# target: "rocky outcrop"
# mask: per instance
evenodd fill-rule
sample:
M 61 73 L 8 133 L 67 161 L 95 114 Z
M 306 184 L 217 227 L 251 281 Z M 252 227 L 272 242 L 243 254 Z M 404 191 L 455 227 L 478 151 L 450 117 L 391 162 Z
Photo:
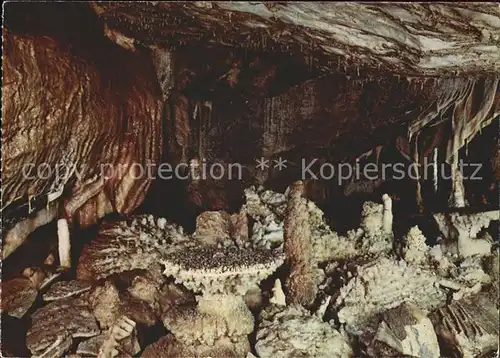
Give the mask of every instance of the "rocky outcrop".
M 23 35 L 4 31 L 2 123 L 2 206 L 7 229 L 20 225 L 4 238 L 3 255 L 7 256 L 37 227 L 56 217 L 58 205 L 68 218 L 75 219 L 84 227 L 110 212 L 128 214 L 141 203 L 152 179 L 140 171 L 147 164 L 153 165 L 159 160 L 162 146 L 161 116 L 162 101 L 152 63 L 148 56 L 129 53 L 108 42 L 96 42 L 89 49 L 75 44 L 71 46 L 48 37 Z M 36 216 L 40 210 L 45 210 L 44 219 Z M 19 224 L 19 219 L 27 219 L 24 224 Z

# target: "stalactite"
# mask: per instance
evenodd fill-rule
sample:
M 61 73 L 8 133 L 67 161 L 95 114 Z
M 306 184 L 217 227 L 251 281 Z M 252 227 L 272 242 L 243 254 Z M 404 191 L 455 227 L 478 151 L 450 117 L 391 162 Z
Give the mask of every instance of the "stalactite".
M 451 169 L 451 173 L 452 187 L 451 194 L 449 200 L 449 206 L 457 208 L 465 207 L 466 203 L 465 202 L 465 189 L 463 183 L 463 179 L 461 171 L 459 167 L 459 157 L 458 152 L 452 156 L 450 161 Z
M 433 151 L 433 183 L 434 193 L 437 193 L 438 189 L 438 180 L 439 182 L 438 173 L 438 149 L 436 146 Z
M 418 211 L 423 214 L 424 209 L 422 195 L 421 191 L 420 172 L 420 166 L 418 147 L 418 133 L 417 136 L 413 139 L 414 141 L 413 154 L 413 163 L 415 166 L 415 173 L 414 173 L 416 176 L 415 180 L 416 190 L 416 200 Z

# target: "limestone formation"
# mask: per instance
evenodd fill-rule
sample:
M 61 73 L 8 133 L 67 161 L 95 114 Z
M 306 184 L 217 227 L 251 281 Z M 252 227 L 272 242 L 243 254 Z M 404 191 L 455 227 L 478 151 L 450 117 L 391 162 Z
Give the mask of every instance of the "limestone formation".
M 338 309 L 338 316 L 341 323 L 345 323 L 348 331 L 354 333 L 362 331 L 370 321 L 374 319 L 376 315 L 401 304 L 406 301 L 412 301 L 420 308 L 426 310 L 433 310 L 446 303 L 446 292 L 437 287 L 439 279 L 432 271 L 412 266 L 403 261 L 397 261 L 387 258 L 380 259 L 358 267 L 356 276 L 351 279 L 341 289 L 335 305 Z
M 103 226 L 98 234 L 97 239 L 91 242 L 84 250 L 79 260 L 77 268 L 77 277 L 81 279 L 88 279 L 93 280 L 105 278 L 112 274 L 139 269 L 147 269 L 157 265 L 160 259 L 168 252 L 177 249 L 177 245 L 181 245 L 189 240 L 180 227 L 167 223 L 164 218 L 155 218 L 151 215 L 143 215 Z

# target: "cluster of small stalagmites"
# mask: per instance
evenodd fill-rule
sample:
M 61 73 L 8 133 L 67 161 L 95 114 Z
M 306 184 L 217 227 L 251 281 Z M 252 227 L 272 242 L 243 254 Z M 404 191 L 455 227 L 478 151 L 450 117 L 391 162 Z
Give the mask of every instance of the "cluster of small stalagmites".
M 313 253 L 315 260 L 319 263 L 350 260 L 365 256 L 375 256 L 390 252 L 392 249 L 393 240 L 392 227 L 392 204 L 390 196 L 384 195 L 382 204 L 371 202 L 364 203 L 361 215 L 361 223 L 360 227 L 354 230 L 349 230 L 345 236 L 341 236 L 331 229 L 326 223 L 323 216 L 323 212 L 312 202 L 307 202 L 309 217 L 309 225 L 311 233 L 311 238 L 313 246 Z
M 359 263 L 353 272 L 351 264 L 343 264 L 348 274 L 346 283 L 336 292 L 334 301 L 330 308 L 337 316 L 341 324 L 351 335 L 370 339 L 366 343 L 368 353 L 374 356 L 389 356 L 398 355 L 439 357 L 439 346 L 433 337 L 437 334 L 440 342 L 445 341 L 463 356 L 475 356 L 488 352 L 492 347 L 480 339 L 487 340 L 494 331 L 479 337 L 472 329 L 462 330 L 468 320 L 472 327 L 480 324 L 481 318 L 472 314 L 459 314 L 469 309 L 461 304 L 470 300 L 475 300 L 484 290 L 493 291 L 485 299 L 491 307 L 495 301 L 493 284 L 495 280 L 495 266 L 490 263 L 494 261 L 489 251 L 479 254 L 463 256 L 457 254 L 456 246 L 443 242 L 431 248 L 426 245 L 426 238 L 418 227 L 412 227 L 393 250 L 375 256 L 367 261 L 355 260 Z M 441 312 L 445 315 L 452 314 L 447 319 L 459 326 L 445 330 L 436 328 L 438 323 L 435 318 L 431 319 L 433 326 L 425 319 L 426 324 L 417 329 L 415 322 L 406 325 L 407 336 L 399 336 L 393 332 L 390 323 L 383 324 L 384 317 L 396 307 L 402 307 L 409 304 L 413 305 L 412 311 L 420 310 L 424 316 L 432 312 Z M 488 319 L 499 326 L 498 311 L 492 312 Z M 460 308 L 453 313 L 453 307 L 447 304 L 449 298 Z M 333 267 L 342 270 L 342 265 L 331 263 L 327 267 Z M 474 354 L 466 353 L 472 349 L 468 345 L 474 345 Z M 418 341 L 428 339 L 427 343 Z M 381 340 L 381 333 L 385 338 Z
M 486 287 L 491 287 L 494 279 L 485 267 L 485 262 L 490 262 L 490 272 L 495 270 L 489 259 L 489 251 L 480 251 L 472 255 L 461 256 L 443 244 L 431 248 L 427 246 L 425 237 L 418 227 L 412 227 L 407 234 L 395 243 L 392 229 L 393 219 L 391 198 L 385 194 L 382 198 L 382 204 L 367 202 L 363 205 L 360 228 L 347 233 L 346 237 L 339 236 L 326 225 L 321 212 L 315 205 L 302 197 L 301 183 L 295 183 L 289 189 L 284 229 L 284 252 L 291 271 L 286 281 L 286 300 L 290 307 L 313 309 L 319 305 L 338 321 L 330 321 L 332 328 L 344 332 L 355 342 L 364 342 L 366 352 L 374 356 L 395 354 L 399 355 L 439 357 L 440 349 L 434 328 L 427 317 L 429 313 L 446 306 L 448 299 L 457 300 L 473 298 Z M 271 347 L 278 338 L 265 328 L 275 313 L 273 307 L 268 317 L 263 313 L 257 331 L 257 351 L 262 356 L 300 356 L 300 350 L 286 353 L 281 352 L 282 348 Z M 399 307 L 395 312 L 416 317 L 404 325 L 404 335 L 391 333 L 393 327 L 388 323 L 382 324 L 384 315 Z M 324 267 L 325 280 L 319 283 L 317 271 L 318 267 Z M 490 212 L 487 219 L 475 226 L 485 227 L 485 222 L 494 218 Z M 287 319 L 281 317 L 276 320 L 281 326 Z M 476 235 L 478 230 L 469 230 L 470 235 Z M 343 279 L 339 284 L 335 277 Z
M 139 269 L 151 270 L 165 254 L 189 242 L 189 237 L 183 234 L 182 227 L 170 224 L 163 218 L 156 218 L 151 215 L 142 215 L 125 220 L 103 225 L 96 238 L 83 250 L 77 268 L 77 277 L 83 279 L 99 279 L 104 278 L 112 274 Z
M 181 356 L 186 357 L 252 357 L 252 352 L 260 357 L 351 357 L 362 351 L 373 357 L 394 355 L 439 357 L 438 337 L 462 352 L 483 352 L 491 347 L 491 324 L 498 321 L 498 311 L 490 310 L 498 277 L 498 265 L 489 254 L 459 256 L 454 248 L 443 243 L 430 248 L 419 227 L 412 227 L 399 241 L 393 242 L 391 200 L 386 194 L 380 203 L 367 202 L 363 205 L 360 227 L 341 237 L 327 225 L 320 208 L 303 197 L 303 184 L 299 182 L 292 184 L 286 195 L 255 188 L 245 190 L 246 202 L 238 213 L 206 212 L 198 216 L 195 234 L 185 235 L 180 228 L 148 215 L 105 225 L 80 259 L 77 271 L 78 278 L 91 278 L 91 283 L 78 280 L 54 283 L 42 298 L 53 301 L 37 311 L 28 338 L 29 347 L 35 355 L 55 356 L 68 351 L 75 337 L 86 337 L 78 346 L 76 354 L 113 357 L 118 354 L 135 355 L 143 349 L 143 357 Z M 141 327 L 150 327 L 161 321 L 169 333 L 147 347 L 139 347 L 137 337 Z M 480 323 L 467 303 L 488 300 L 490 306 L 478 316 L 490 319 L 486 325 Z M 276 281 L 272 293 L 260 284 L 284 265 L 288 276 Z M 83 318 L 67 324 L 70 308 Z M 469 326 L 462 322 L 462 310 L 470 311 Z M 256 338 L 255 347 L 250 346 L 249 336 L 254 331 Z M 446 306 L 450 298 L 456 306 Z

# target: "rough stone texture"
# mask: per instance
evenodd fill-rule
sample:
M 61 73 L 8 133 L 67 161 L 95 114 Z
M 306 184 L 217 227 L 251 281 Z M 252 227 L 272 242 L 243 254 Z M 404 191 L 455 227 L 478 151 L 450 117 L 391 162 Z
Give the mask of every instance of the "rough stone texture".
M 110 281 L 106 281 L 104 285 L 96 287 L 90 295 L 89 302 L 93 312 L 101 327 L 102 328 L 108 328 L 112 326 L 120 314 L 120 307 L 121 303 L 118 290 Z
M 198 1 L 191 3 L 174 4 L 160 3 L 150 4 L 142 3 L 126 6 L 115 3 L 94 3 L 95 12 L 112 28 L 129 37 L 145 43 L 166 43 L 174 41 L 173 34 L 180 43 L 197 41 L 267 49 L 292 50 L 324 56 L 327 67 L 334 68 L 347 66 L 407 74 L 429 75 L 471 72 L 499 72 L 500 9 L 494 4 L 471 4 L 465 3 L 443 4 L 382 4 L 360 3 L 220 2 Z
M 163 322 L 166 328 L 173 333 L 175 337 L 186 345 L 199 344 L 213 346 L 218 339 L 225 337 L 235 340 L 240 338 L 244 338 L 253 331 L 254 323 L 253 316 L 246 306 L 242 298 L 229 295 L 209 295 L 200 299 L 198 307 L 190 306 L 182 306 L 176 307 L 163 317 Z
M 324 213 L 312 202 L 308 200 L 309 222 L 311 233 L 313 249 L 314 260 L 319 263 L 331 261 L 346 260 L 357 255 L 358 253 L 355 248 L 356 244 L 356 241 L 339 235 L 329 227 L 324 218 Z
M 210 247 L 195 247 L 175 252 L 165 257 L 162 261 L 165 267 L 164 275 L 174 277 L 177 283 L 181 283 L 195 292 L 214 293 L 234 293 L 243 296 L 249 289 L 253 288 L 275 271 L 284 261 L 283 255 L 269 250 L 255 249 L 220 248 Z
M 26 341 L 27 346 L 33 355 L 43 355 L 47 357 L 60 357 L 68 350 L 72 343 L 72 338 L 83 337 L 92 337 L 98 335 L 100 331 L 95 318 L 90 309 L 86 300 L 82 298 L 74 298 L 70 297 L 52 302 L 36 311 L 31 317 L 32 321 L 32 325 L 27 334 Z
M 188 237 L 183 234 L 182 228 L 168 223 L 164 218 L 155 218 L 151 215 L 141 215 L 127 220 L 104 224 L 98 234 L 96 239 L 86 246 L 81 254 L 77 268 L 77 277 L 81 279 L 94 280 L 104 278 L 112 274 L 137 269 L 147 269 L 154 270 L 160 259 L 169 252 L 176 250 L 177 246 L 188 241 Z
M 199 215 L 196 220 L 196 230 L 193 236 L 201 242 L 209 244 L 215 244 L 229 240 L 231 233 L 231 225 L 230 214 L 225 212 L 206 211 Z
M 163 288 L 160 294 L 159 301 L 161 312 L 163 314 L 167 314 L 168 311 L 176 308 L 174 307 L 182 305 L 189 306 L 194 306 L 196 303 L 193 293 L 183 286 L 170 283 Z
M 457 349 L 459 354 L 465 358 L 477 357 L 487 353 L 498 349 L 498 341 L 500 322 L 499 314 L 496 305 L 497 297 L 490 297 L 484 294 L 480 294 L 474 297 L 454 302 L 447 306 L 443 307 L 432 313 L 431 318 L 435 327 L 438 336 L 453 347 Z
M 152 327 L 159 321 L 158 314 L 159 313 L 157 307 L 154 306 L 143 300 L 132 297 L 125 295 L 121 300 L 120 310 L 121 314 L 125 315 L 135 322 L 142 325 L 146 327 Z
M 341 323 L 346 323 L 346 327 L 350 332 L 355 333 L 366 328 L 366 324 L 377 314 L 397 306 L 406 301 L 412 301 L 420 308 L 426 310 L 435 309 L 446 302 L 446 293 L 437 287 L 438 278 L 433 272 L 409 265 L 402 260 L 397 262 L 387 258 L 381 258 L 358 268 L 356 276 L 349 280 L 345 286 L 341 288 L 340 295 L 334 304 L 338 309 L 338 316 Z
M 77 295 L 90 290 L 92 286 L 89 282 L 85 281 L 77 280 L 72 280 L 70 281 L 64 281 L 58 282 L 51 286 L 49 290 L 42 296 L 44 301 L 52 301 L 66 298 Z
M 261 247 L 269 249 L 276 247 L 283 243 L 284 235 L 284 219 L 287 203 L 287 199 L 284 194 L 266 190 L 262 187 L 257 187 L 253 186 L 244 190 L 245 202 L 243 209 L 254 222 L 251 231 L 251 236 L 250 240 L 255 247 Z
M 417 357 L 440 358 L 440 351 L 438 341 L 431 321 L 416 305 L 407 302 L 395 308 L 388 310 L 382 314 L 383 319 L 378 328 L 375 338 L 376 341 L 382 342 L 394 350 L 395 355 L 399 355 Z M 379 353 L 378 357 L 384 355 Z
M 81 52 L 77 55 L 68 45 L 48 37 L 23 35 L 3 31 L 3 67 L 4 71 L 2 113 L 2 170 L 3 208 L 10 206 L 4 216 L 21 218 L 43 208 L 48 201 L 56 200 L 65 189 L 71 193 L 65 197 L 64 209 L 68 218 L 77 218 L 82 226 L 92 224 L 99 218 L 114 211 L 127 215 L 140 204 L 150 183 L 150 178 L 136 176 L 133 164 L 149 160 L 155 163 L 159 158 L 162 144 L 161 117 L 161 96 L 150 59 L 118 48 L 109 44 L 93 43 L 100 50 L 96 52 L 77 43 L 71 44 Z M 2 255 L 7 256 L 26 238 L 5 236 Z M 37 175 L 37 169 L 42 164 L 51 176 Z M 23 164 L 33 165 L 23 175 Z M 134 76 L 123 75 L 134 72 Z
M 234 245 L 242 247 L 248 246 L 248 234 L 249 230 L 248 225 L 248 220 L 245 208 L 242 208 L 239 213 L 231 214 L 221 211 L 206 211 L 197 216 L 196 223 L 196 230 L 193 236 L 203 244 L 214 245 L 216 244 L 225 246 Z
M 133 356 L 138 352 L 138 345 L 135 328 L 131 325 L 128 327 L 124 327 L 128 330 L 132 327 L 132 332 L 126 337 L 119 339 L 118 345 L 113 344 L 111 350 L 105 353 L 111 353 L 111 356 L 117 356 L 121 358 L 127 358 Z M 109 341 L 109 331 L 91 338 L 80 343 L 77 348 L 77 353 L 83 357 L 95 356 L 97 357 L 108 358 L 99 355 L 104 344 Z
M 249 349 L 245 345 L 238 342 L 232 342 L 226 339 L 222 339 L 218 341 L 212 346 L 203 345 L 199 344 L 195 345 L 186 345 L 177 340 L 173 335 L 170 334 L 161 338 L 156 342 L 146 347 L 141 357 L 150 358 L 178 357 L 189 358 L 214 357 L 236 358 L 247 357 L 245 352 Z
M 1 288 L 2 300 L 1 305 L 2 311 L 13 317 L 20 318 L 29 310 L 35 301 L 38 295 L 38 291 L 29 278 L 22 277 L 3 282 L 2 283 L 2 290 Z
M 290 266 L 290 274 L 286 283 L 289 293 L 289 301 L 294 304 L 300 304 L 306 306 L 310 306 L 315 300 L 318 289 L 318 273 L 317 264 L 314 259 L 312 241 L 309 223 L 309 215 L 307 205 L 307 200 L 303 198 L 304 190 L 303 182 L 295 182 L 290 187 L 284 227 L 284 251 L 288 262 Z
M 438 213 L 434 214 L 434 218 L 440 230 L 445 238 L 454 242 L 458 253 L 462 258 L 475 255 L 489 255 L 491 250 L 491 242 L 485 239 L 477 238 L 477 234 L 484 228 L 488 227 L 491 221 L 499 220 L 500 216 L 500 211 L 495 210 L 491 211 L 470 214 L 464 214 L 456 212 L 450 213 Z
M 149 303 L 149 304 L 154 305 L 157 301 L 159 299 L 160 293 L 159 291 L 160 289 L 159 285 L 154 281 L 146 276 L 142 275 L 139 275 L 133 278 L 131 285 L 128 290 L 131 296 Z
M 425 242 L 426 238 L 417 226 L 413 226 L 406 235 L 404 239 L 405 245 L 404 243 L 403 253 L 405 261 L 411 264 L 420 264 L 424 262 L 426 258 L 427 253 L 429 249 Z
M 498 247 L 493 254 L 485 259 L 484 266 L 484 271 L 492 278 L 492 283 L 489 288 L 489 291 L 492 297 L 500 297 L 500 250 Z M 500 303 L 497 299 L 497 307 L 500 307 Z
M 173 335 L 169 334 L 169 335 L 161 337 L 159 340 L 147 346 L 141 356 L 141 357 L 146 358 L 159 358 L 175 356 L 190 358 L 187 347 L 183 347 L 181 343 L 175 339 Z
M 300 306 L 292 306 L 284 308 L 279 308 L 276 306 L 272 306 L 261 313 L 261 322 L 258 324 L 255 349 L 259 357 L 264 358 L 271 358 L 320 357 L 344 358 L 353 356 L 351 348 L 344 337 L 335 329 L 319 318 L 311 314 Z

